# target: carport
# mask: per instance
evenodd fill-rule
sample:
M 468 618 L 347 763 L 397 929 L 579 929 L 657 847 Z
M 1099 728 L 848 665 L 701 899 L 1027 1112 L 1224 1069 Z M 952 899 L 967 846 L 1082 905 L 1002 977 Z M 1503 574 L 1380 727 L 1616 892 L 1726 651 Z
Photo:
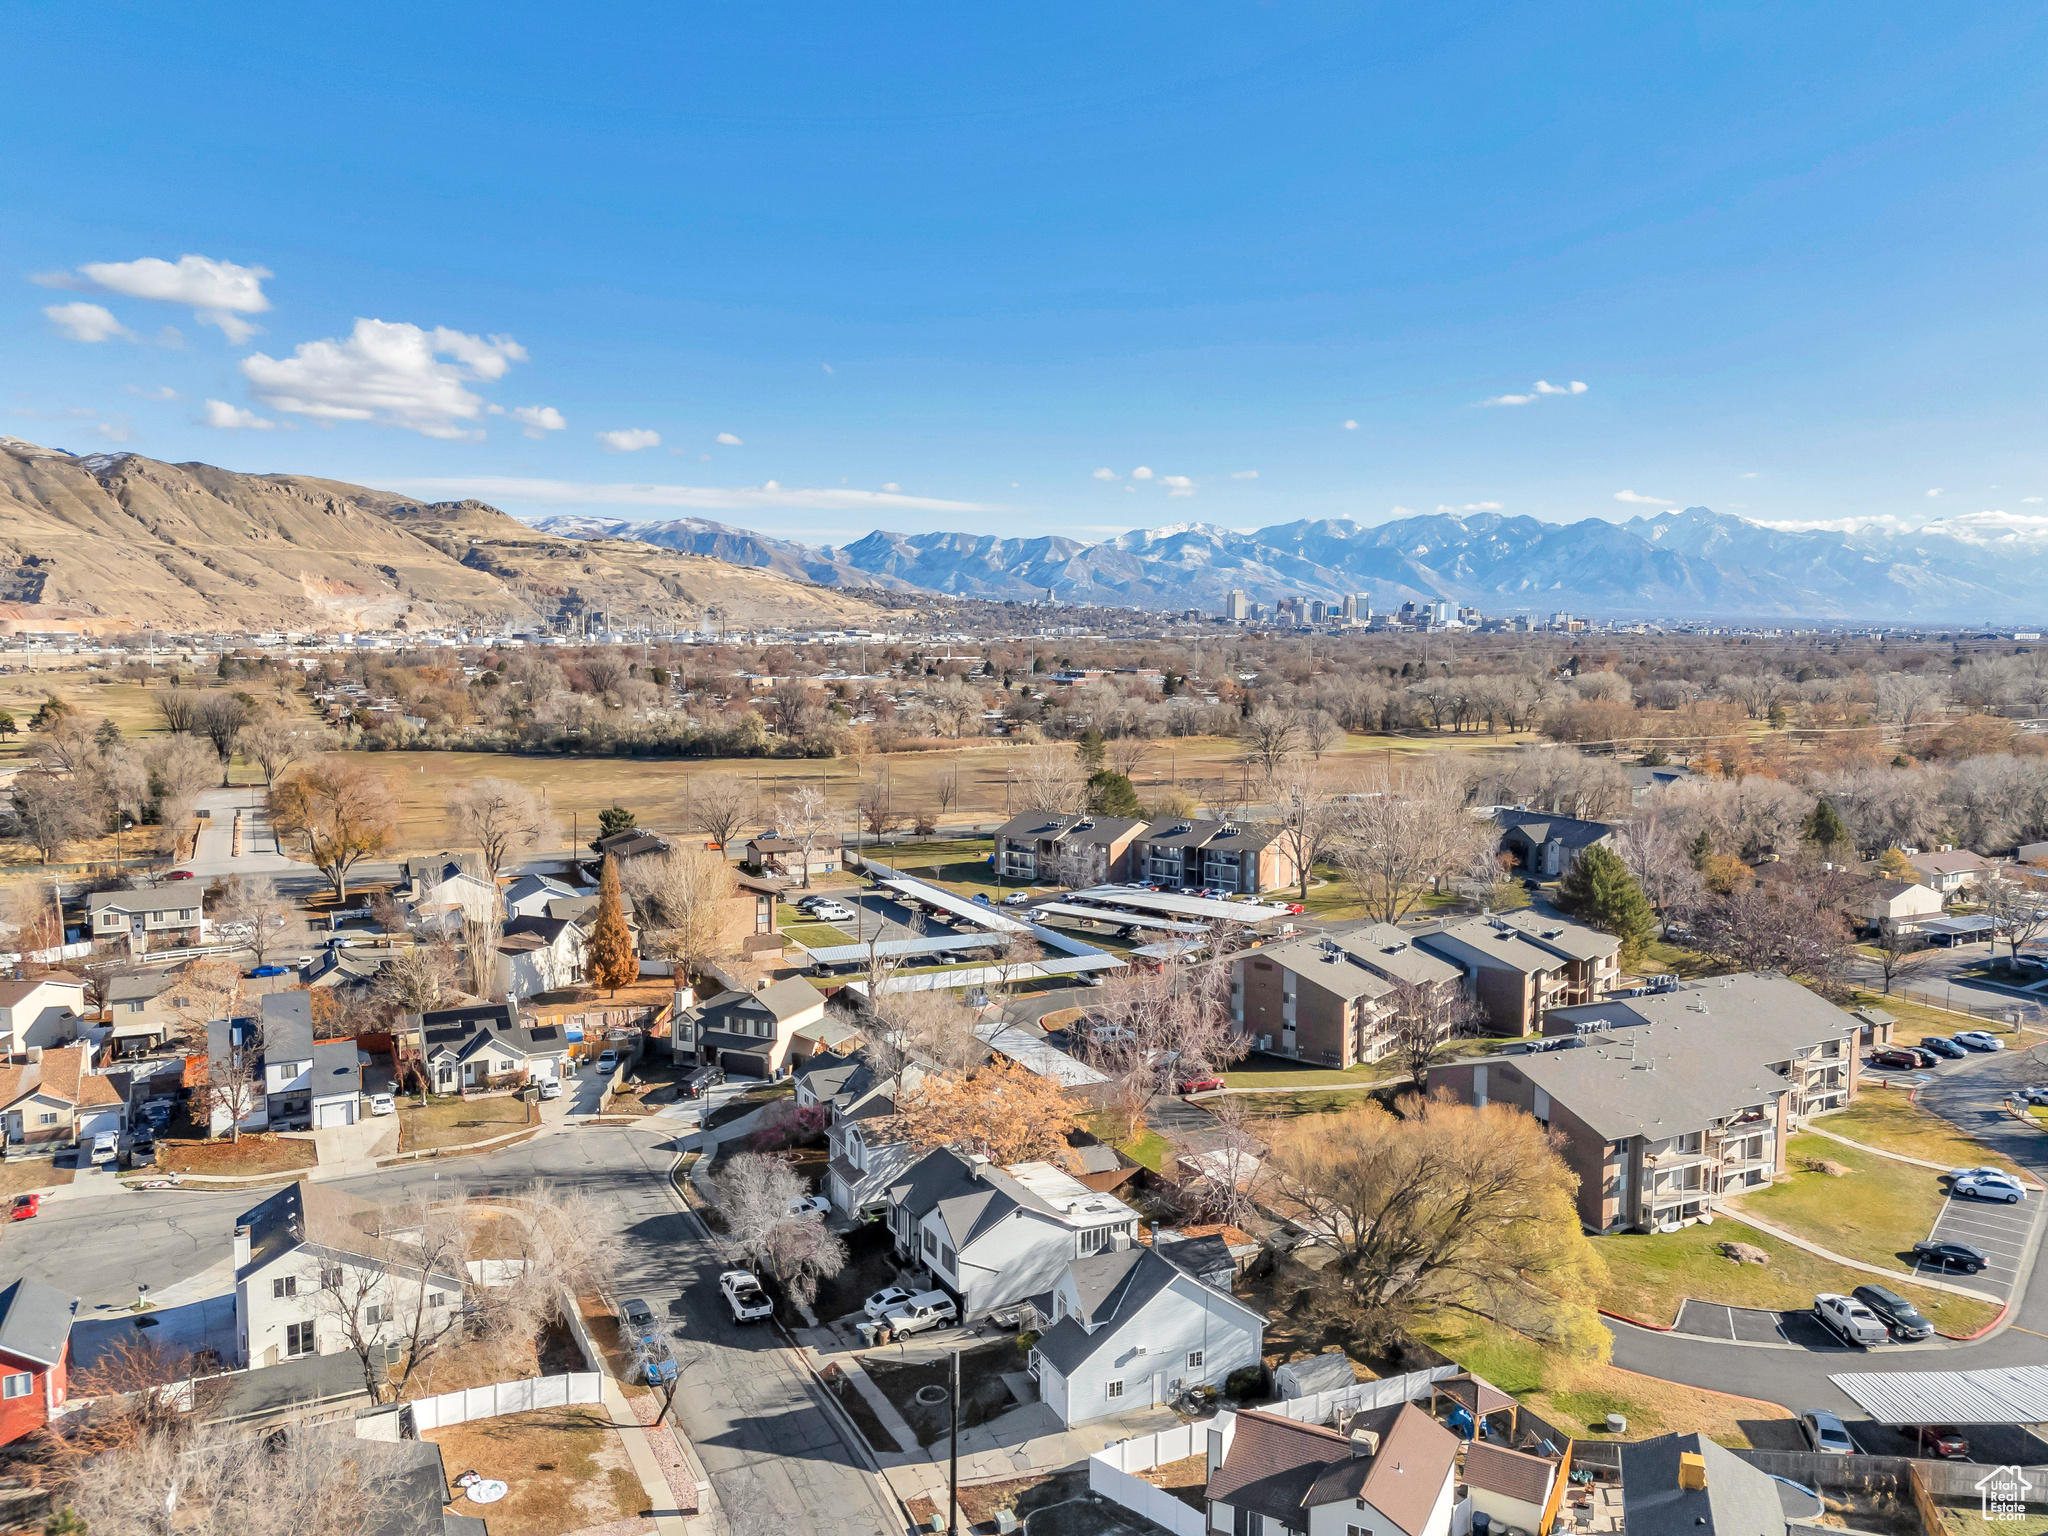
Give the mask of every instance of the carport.
M 1987 1426 L 2028 1427 L 2048 1422 L 2048 1366 L 2022 1366 L 1963 1371 L 1848 1373 L 1831 1375 L 1830 1381 L 1852 1399 L 1874 1422 L 1891 1428 L 1913 1429 L 1925 1426 Z

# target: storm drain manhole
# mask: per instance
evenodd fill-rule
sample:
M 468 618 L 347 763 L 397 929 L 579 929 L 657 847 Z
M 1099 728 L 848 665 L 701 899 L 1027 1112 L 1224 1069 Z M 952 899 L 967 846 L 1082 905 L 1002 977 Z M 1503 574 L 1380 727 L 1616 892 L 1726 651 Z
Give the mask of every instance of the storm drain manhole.
M 918 1389 L 914 1395 L 914 1400 L 919 1404 L 925 1406 L 936 1406 L 946 1402 L 949 1394 L 946 1388 L 936 1385 L 928 1385 Z

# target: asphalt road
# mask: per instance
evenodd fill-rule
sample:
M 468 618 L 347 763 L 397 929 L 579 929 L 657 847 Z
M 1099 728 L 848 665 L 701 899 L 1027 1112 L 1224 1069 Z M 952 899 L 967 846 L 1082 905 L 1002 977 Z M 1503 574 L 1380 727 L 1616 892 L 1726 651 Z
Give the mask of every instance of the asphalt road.
M 1611 1321 L 1616 1366 L 1691 1385 L 1775 1402 L 1795 1411 L 1826 1407 L 1854 1420 L 1863 1412 L 1827 1378 L 1834 1372 L 1955 1370 L 2048 1363 L 2048 1284 L 2037 1265 L 2038 1249 L 2028 1255 L 2020 1271 L 2021 1295 L 2000 1332 L 1972 1344 L 1863 1351 L 1828 1342 L 1792 1348 L 1649 1330 Z M 2048 1070 L 2035 1054 L 2048 1055 L 2048 1046 L 2027 1052 L 2007 1051 L 1954 1063 L 1935 1073 L 1916 1101 L 2008 1156 L 2048 1184 L 2048 1135 L 2022 1127 L 1998 1108 L 2005 1088 L 2024 1082 L 2048 1080 Z M 2043 1197 L 2036 1194 L 2026 1203 L 2030 1214 Z
M 675 1407 L 679 1426 L 695 1445 L 722 1503 L 774 1513 L 790 1528 L 841 1536 L 881 1536 L 901 1529 L 901 1512 L 842 1437 L 809 1376 L 770 1328 L 734 1326 L 715 1287 L 720 1265 L 667 1182 L 673 1146 L 666 1135 L 615 1127 L 589 1127 L 541 1137 L 494 1155 L 459 1159 L 339 1181 L 337 1186 L 364 1198 L 386 1198 L 424 1185 L 508 1191 L 538 1183 L 597 1199 L 613 1235 L 621 1294 L 643 1296 L 668 1317 L 685 1376 Z M 138 1278 L 158 1293 L 202 1290 L 218 1270 L 225 1290 L 234 1218 L 264 1193 L 181 1190 L 123 1193 L 57 1202 L 38 1219 L 4 1228 L 11 1269 L 85 1296 L 87 1313 L 103 1317 L 133 1301 Z

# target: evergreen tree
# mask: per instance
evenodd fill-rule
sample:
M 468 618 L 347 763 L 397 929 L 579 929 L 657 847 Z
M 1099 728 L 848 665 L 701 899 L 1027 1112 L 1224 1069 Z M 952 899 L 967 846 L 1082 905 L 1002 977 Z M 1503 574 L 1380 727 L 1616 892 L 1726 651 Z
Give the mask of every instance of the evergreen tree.
M 1827 798 L 1819 798 L 1804 827 L 1804 837 L 1824 850 L 1830 850 L 1845 845 L 1850 841 L 1848 831 L 1839 814 Z
M 1076 749 L 1081 765 L 1088 774 L 1093 775 L 1103 770 L 1106 764 L 1106 756 L 1103 737 L 1099 731 L 1091 729 L 1085 732 L 1076 740 Z
M 1142 812 L 1133 784 L 1125 774 L 1105 768 L 1093 773 L 1088 780 L 1088 809 L 1097 814 L 1124 817 L 1138 817 Z
M 599 812 L 599 837 L 591 843 L 594 852 L 602 839 L 636 829 L 636 814 L 618 803 Z
M 1688 846 L 1689 859 L 1694 869 L 1703 872 L 1713 855 L 1713 847 L 1711 835 L 1703 828 Z
M 1615 851 L 1598 843 L 1583 851 L 1558 885 L 1556 905 L 1572 915 L 1621 939 L 1621 966 L 1631 970 L 1639 963 L 1644 947 L 1656 930 L 1654 909 Z
M 639 965 L 623 910 L 616 860 L 607 854 L 602 869 L 597 917 L 587 945 L 588 973 L 593 984 L 612 990 L 636 980 L 639 973 Z

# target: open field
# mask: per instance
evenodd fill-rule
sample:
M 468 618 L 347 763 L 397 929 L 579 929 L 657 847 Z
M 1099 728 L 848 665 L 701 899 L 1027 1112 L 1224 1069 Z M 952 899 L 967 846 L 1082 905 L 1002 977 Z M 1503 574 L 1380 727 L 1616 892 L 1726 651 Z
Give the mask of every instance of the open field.
M 1802 1134 L 1789 1139 L 1787 1153 L 1788 1173 L 1770 1187 L 1743 1195 L 1739 1206 L 1844 1256 L 1891 1268 L 1910 1266 L 1900 1255 L 1927 1236 L 1945 1198 L 1934 1171 L 1900 1163 L 1817 1136 Z M 1807 1164 L 1824 1158 L 1851 1170 L 1843 1177 L 1807 1170 Z
M 1809 1308 L 1817 1292 L 1847 1293 L 1876 1277 L 1838 1266 L 1726 1216 L 1711 1225 L 1695 1225 L 1667 1234 L 1635 1233 L 1604 1236 L 1590 1239 L 1607 1266 L 1608 1277 L 1598 1300 L 1602 1308 L 1645 1323 L 1668 1327 L 1685 1298 L 1749 1308 L 1784 1310 Z M 1987 1323 L 1998 1309 L 1990 1304 L 1900 1282 L 1894 1286 L 1945 1332 L 1966 1334 Z M 1720 1253 L 1720 1244 L 1740 1241 L 1770 1254 L 1769 1265 L 1740 1264 Z
M 600 1408 L 572 1407 L 501 1416 L 423 1433 L 422 1438 L 440 1445 L 450 1477 L 467 1468 L 510 1485 L 507 1497 L 482 1509 L 459 1497 L 452 1508 L 486 1514 L 493 1536 L 554 1536 L 633 1517 L 649 1506 L 617 1433 Z
M 401 1124 L 401 1150 L 412 1151 L 455 1146 L 511 1133 L 528 1123 L 527 1106 L 512 1096 L 465 1099 L 438 1098 L 421 1107 L 416 1101 L 402 1101 L 398 1112 Z

